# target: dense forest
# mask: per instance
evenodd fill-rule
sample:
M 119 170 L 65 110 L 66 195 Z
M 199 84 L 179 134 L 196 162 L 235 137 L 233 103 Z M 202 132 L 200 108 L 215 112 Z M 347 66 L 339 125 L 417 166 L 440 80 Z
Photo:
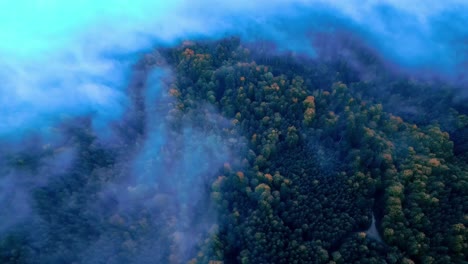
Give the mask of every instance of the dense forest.
M 134 66 L 132 80 L 127 89 L 131 97 L 124 118 L 112 124 L 113 136 L 103 142 L 93 131 L 90 118 L 65 118 L 55 129 L 66 136 L 50 145 L 32 136 L 20 153 L 8 153 L 8 143 L 3 143 L 1 173 L 15 176 L 30 196 L 11 195 L 11 201 L 28 200 L 33 205 L 26 210 L 30 216 L 15 223 L 6 231 L 0 230 L 0 263 L 331 263 L 466 263 L 468 251 L 468 100 L 459 96 L 458 84 L 415 77 L 394 71 L 369 50 L 348 40 L 349 46 L 339 48 L 354 54 L 353 64 L 348 56 L 323 49 L 316 58 L 290 53 L 273 52 L 269 45 L 243 43 L 237 36 L 211 42 L 184 41 L 177 47 L 158 48 L 146 54 Z M 32 184 L 30 179 L 52 170 L 57 172 L 44 184 Z M 51 158 L 65 159 L 72 147 L 75 155 L 66 168 L 50 162 Z M 164 83 L 158 86 L 151 81 L 155 74 L 164 77 Z M 0 213 L 18 211 L 6 204 Z M 135 158 L 141 166 L 133 166 Z

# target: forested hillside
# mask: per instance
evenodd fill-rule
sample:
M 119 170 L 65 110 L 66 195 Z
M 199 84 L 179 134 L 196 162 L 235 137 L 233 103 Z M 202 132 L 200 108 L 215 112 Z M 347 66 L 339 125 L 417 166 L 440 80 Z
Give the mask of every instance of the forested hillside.
M 39 216 L 12 228 L 0 239 L 0 263 L 320 263 L 465 263 L 468 252 L 468 193 L 467 136 L 468 122 L 466 99 L 457 98 L 457 85 L 419 79 L 393 72 L 368 50 L 349 47 L 363 67 L 374 69 L 373 76 L 364 75 L 339 54 L 311 59 L 288 53 L 267 52 L 256 46 L 244 45 L 239 38 L 232 37 L 213 42 L 184 42 L 174 48 L 160 48 L 148 53 L 135 65 L 133 81 L 128 88 L 131 99 L 124 119 L 113 124 L 114 136 L 105 144 L 98 140 L 86 118 L 64 118 L 58 129 L 68 135 L 59 143 L 12 155 L 6 151 L 3 172 L 21 175 L 25 189 L 32 192 L 33 209 Z M 56 157 L 72 146 L 77 149 L 77 157 L 67 170 L 52 178 L 48 184 L 31 186 L 27 179 L 41 173 L 49 157 Z M 135 172 L 131 163 L 154 132 L 148 127 L 157 127 L 156 133 L 164 134 L 165 142 L 154 141 L 150 147 L 160 151 L 141 158 L 144 170 Z M 151 76 L 163 67 L 171 70 L 160 90 L 164 97 L 150 96 Z M 173 192 L 187 194 L 175 198 Z
M 202 263 L 212 258 L 222 260 L 226 258 L 244 263 L 350 263 L 357 261 L 364 263 L 446 263 L 463 261 L 467 252 L 467 181 L 468 173 L 465 161 L 453 155 L 454 145 L 449 134 L 441 129 L 440 123 L 448 124 L 448 120 L 432 118 L 430 122 L 419 122 L 420 116 L 407 121 L 392 113 L 392 101 L 397 95 L 420 92 L 423 85 L 403 79 L 389 83 L 391 98 L 376 95 L 378 80 L 372 83 L 357 80 L 345 83 L 346 67 L 335 69 L 332 65 L 302 65 L 299 60 L 275 58 L 260 64 L 253 60 L 249 50 L 239 45 L 237 39 L 229 39 L 217 44 L 203 45 L 188 45 L 164 52 L 176 69 L 177 78 L 172 90 L 180 103 L 178 111 L 191 111 L 192 100 L 213 105 L 235 125 L 231 128 L 249 140 L 242 166 L 226 165 L 212 186 L 212 197 L 219 209 L 219 232 L 212 237 L 207 250 L 197 259 Z M 460 114 L 448 104 L 442 105 L 451 112 L 431 114 L 438 106 L 429 105 L 425 108 L 414 103 L 431 100 L 450 101 L 450 91 L 437 91 L 431 95 L 421 94 L 417 97 L 405 96 L 399 103 L 415 105 L 421 115 L 445 117 L 450 116 L 452 131 L 467 130 L 467 116 Z M 370 226 L 372 212 L 376 215 L 381 241 L 367 237 L 364 231 Z M 462 140 L 458 145 L 466 145 L 466 134 Z M 324 72 L 317 73 L 319 66 Z

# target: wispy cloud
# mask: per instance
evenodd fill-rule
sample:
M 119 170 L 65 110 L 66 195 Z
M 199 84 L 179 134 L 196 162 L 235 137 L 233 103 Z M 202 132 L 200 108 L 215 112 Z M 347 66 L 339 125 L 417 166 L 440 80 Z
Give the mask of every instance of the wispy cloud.
M 311 44 L 314 32 L 345 30 L 353 33 L 393 63 L 411 69 L 435 69 L 447 75 L 460 73 L 460 65 L 466 64 L 468 33 L 468 5 L 462 1 L 413 1 L 409 4 L 403 1 L 392 0 L 380 1 L 306 1 L 302 0 L 286 1 L 231 1 L 220 4 L 213 0 L 193 1 L 174 1 L 170 4 L 166 1 L 82 1 L 72 4 L 61 1 L 23 1 L 2 1 L 0 8 L 0 32 L 2 40 L 0 44 L 0 74 L 2 81 L 0 88 L 1 117 L 0 134 L 41 126 L 56 120 L 58 115 L 75 115 L 94 114 L 100 121 L 119 117 L 125 101 L 125 88 L 131 65 L 139 54 L 156 45 L 169 45 L 186 38 L 217 38 L 231 34 L 241 35 L 244 41 L 266 40 L 271 41 L 281 50 L 292 50 L 314 54 L 314 48 Z
M 38 132 L 51 138 L 56 137 L 53 127 L 63 120 L 84 116 L 91 118 L 96 134 L 108 130 L 107 126 L 111 121 L 121 120 L 133 104 L 127 90 L 132 74 L 132 67 L 140 55 L 158 46 L 170 46 L 186 39 L 216 39 L 230 35 L 239 35 L 244 42 L 266 41 L 273 43 L 279 51 L 293 51 L 315 57 L 317 51 L 313 44 L 316 33 L 347 32 L 375 50 L 381 57 L 405 71 L 434 71 L 450 79 L 466 71 L 468 48 L 468 2 L 455 0 L 439 1 L 422 1 L 386 0 L 382 1 L 260 0 L 219 1 L 213 0 L 190 1 L 108 0 L 102 1 L 18 0 L 14 1 L 0 1 L 0 144 L 7 142 L 11 153 L 20 153 L 27 134 Z M 130 156 L 117 162 L 130 164 L 128 180 L 103 189 L 103 195 L 115 191 L 120 198 L 120 207 L 137 206 L 132 197 L 144 186 L 150 188 L 147 202 L 156 201 L 161 211 L 170 211 L 169 206 L 182 207 L 186 211 L 170 212 L 182 226 L 174 228 L 174 243 L 182 255 L 193 249 L 193 240 L 183 238 L 192 236 L 185 227 L 194 223 L 184 223 L 182 219 L 190 219 L 205 183 L 201 180 L 227 160 L 231 160 L 230 153 L 235 151 L 218 132 L 207 133 L 196 128 L 196 124 L 188 122 L 177 133 L 169 130 L 167 120 L 151 107 L 153 101 L 162 99 L 162 80 L 171 74 L 163 68 L 149 77 L 147 90 L 143 94 L 148 115 L 144 121 L 145 131 L 138 140 L 142 147 L 133 149 Z M 10 227 L 31 213 L 30 190 L 42 185 L 44 179 L 59 167 L 66 169 L 75 157 L 73 147 L 63 154 L 49 156 L 44 162 L 50 166 L 39 164 L 38 178 L 5 165 L 0 173 L 0 203 L 12 202 L 15 206 L 0 210 L 1 217 L 8 219 L 0 230 Z M 222 127 L 226 121 L 214 111 L 206 109 L 207 120 L 216 120 L 214 126 Z M 113 234 L 103 234 L 97 244 L 101 247 L 114 239 Z M 91 247 L 82 254 L 96 256 L 95 248 Z M 164 204 L 164 195 L 172 196 L 171 203 Z M 109 246 L 109 256 L 115 255 L 116 247 Z M 175 180 L 173 186 L 165 180 L 165 176 Z M 96 205 L 96 209 L 107 213 L 106 208 Z M 200 226 L 200 232 L 206 232 L 209 226 Z M 4 157 L 0 156 L 0 165 L 4 165 Z

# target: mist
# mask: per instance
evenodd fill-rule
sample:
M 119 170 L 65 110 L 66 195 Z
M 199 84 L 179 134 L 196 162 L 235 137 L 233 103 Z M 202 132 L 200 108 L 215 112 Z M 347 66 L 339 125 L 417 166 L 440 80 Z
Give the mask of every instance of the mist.
M 57 113 L 74 116 L 93 115 L 98 125 L 120 117 L 125 106 L 126 95 L 124 90 L 131 67 L 141 53 L 159 45 L 172 45 L 186 39 L 215 39 L 231 35 L 240 35 L 243 42 L 271 41 L 279 51 L 292 51 L 313 56 L 317 55 L 313 45 L 314 33 L 348 31 L 377 51 L 386 60 L 404 70 L 441 72 L 446 78 L 463 78 L 466 61 L 468 32 L 466 28 L 468 4 L 461 1 L 447 1 L 443 3 L 420 1 L 407 5 L 400 1 L 369 2 L 362 4 L 356 2 L 288 1 L 240 1 L 210 8 L 215 3 L 208 1 L 177 1 L 170 5 L 161 2 L 139 1 L 134 2 L 120 1 L 111 3 L 86 1 L 71 6 L 57 1 L 25 1 L 2 3 L 1 38 L 7 40 L 0 43 L 2 85 L 0 102 L 2 103 L 0 133 L 4 134 L 42 127 L 59 121 Z
M 237 35 L 244 44 L 267 43 L 267 54 L 297 54 L 311 58 L 324 56 L 323 47 L 319 46 L 320 36 L 330 34 L 347 35 L 376 54 L 383 62 L 397 72 L 423 77 L 435 77 L 451 81 L 461 94 L 467 95 L 468 35 L 468 3 L 464 1 L 414 1 L 410 4 L 399 0 L 373 1 L 279 1 L 234 1 L 220 5 L 217 1 L 144 1 L 81 1 L 77 3 L 66 3 L 62 1 L 22 1 L 0 3 L 0 165 L 0 203 L 9 205 L 0 211 L 0 238 L 14 231 L 27 233 L 33 251 L 56 246 L 54 239 L 62 232 L 78 233 L 77 229 L 57 230 L 63 219 L 78 225 L 85 222 L 91 237 L 84 235 L 71 239 L 69 250 L 45 252 L 39 262 L 87 259 L 89 263 L 102 263 L 103 258 L 114 264 L 131 260 L 138 264 L 154 261 L 177 263 L 188 260 L 216 226 L 216 215 L 209 198 L 210 184 L 226 162 L 241 167 L 237 157 L 244 149 L 244 137 L 225 133 L 233 125 L 212 106 L 206 103 L 199 103 L 194 112 L 186 113 L 177 108 L 177 102 L 168 93 L 174 78 L 172 69 L 153 50 L 160 48 L 177 46 L 185 40 L 209 41 Z M 67 198 L 51 209 L 40 199 L 54 196 Z M 144 54 L 152 54 L 154 61 L 151 65 L 140 65 Z M 137 240 L 130 227 L 137 225 L 145 230 Z M 23 165 L 24 157 L 29 155 L 34 162 Z M 93 225 L 105 226 L 104 231 L 93 231 Z M 76 212 L 80 212 L 76 220 L 69 217 Z M 89 185 L 98 182 L 98 190 Z M 22 227 L 27 222 L 34 223 L 29 227 Z

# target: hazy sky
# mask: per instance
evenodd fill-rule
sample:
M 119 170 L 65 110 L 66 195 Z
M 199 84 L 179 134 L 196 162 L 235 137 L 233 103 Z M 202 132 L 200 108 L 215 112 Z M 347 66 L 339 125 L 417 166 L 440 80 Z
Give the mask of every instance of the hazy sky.
M 404 68 L 434 69 L 448 75 L 460 72 L 460 63 L 466 63 L 468 36 L 468 3 L 464 1 L 409 1 L 398 0 L 372 1 L 262 0 L 256 1 L 246 0 L 221 2 L 212 0 L 188 1 L 104 0 L 100 1 L 20 0 L 13 1 L 1 0 L 0 5 L 0 93 L 0 135 L 6 135 L 52 124 L 64 116 L 88 115 L 92 114 L 96 125 L 103 125 L 109 120 L 119 118 L 126 101 L 124 90 L 129 73 L 129 67 L 139 54 L 158 44 L 170 44 L 186 38 L 202 38 L 215 39 L 231 34 L 241 35 L 244 41 L 262 38 L 272 41 L 281 49 L 313 53 L 309 40 L 310 32 L 343 29 L 353 32 L 378 51 L 387 59 Z

